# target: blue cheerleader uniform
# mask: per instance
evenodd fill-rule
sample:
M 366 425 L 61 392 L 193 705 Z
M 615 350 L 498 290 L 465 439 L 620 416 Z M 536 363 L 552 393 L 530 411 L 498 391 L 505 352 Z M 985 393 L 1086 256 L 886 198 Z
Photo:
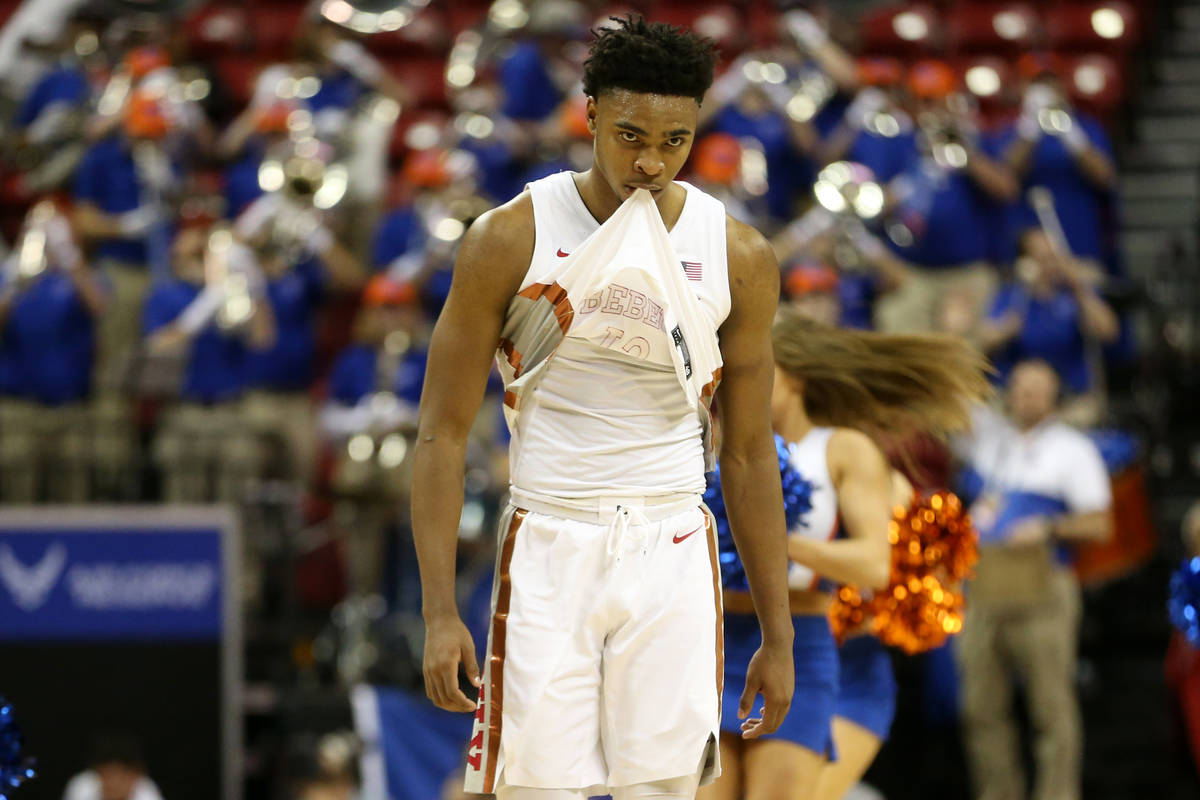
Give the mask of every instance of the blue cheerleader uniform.
M 826 615 L 794 615 L 794 636 L 795 692 L 788 715 L 776 732 L 760 738 L 790 741 L 832 760 L 836 758 L 832 734 L 832 719 L 836 712 L 839 686 L 839 654 Z M 776 436 L 785 501 L 785 514 L 789 535 L 804 535 L 829 541 L 837 534 L 837 499 L 826 464 L 826 450 L 833 428 L 814 428 L 798 443 L 788 443 Z M 741 720 L 736 715 L 750 659 L 761 644 L 761 631 L 755 614 L 725 613 L 725 675 L 722 702 L 721 730 L 740 735 Z M 712 474 L 704 499 L 716 518 L 723 585 L 727 591 L 748 591 L 745 573 L 733 543 L 720 492 L 719 473 Z M 789 566 L 790 589 L 832 591 L 832 587 L 807 568 L 794 563 Z M 762 708 L 756 707 L 751 715 L 756 717 Z

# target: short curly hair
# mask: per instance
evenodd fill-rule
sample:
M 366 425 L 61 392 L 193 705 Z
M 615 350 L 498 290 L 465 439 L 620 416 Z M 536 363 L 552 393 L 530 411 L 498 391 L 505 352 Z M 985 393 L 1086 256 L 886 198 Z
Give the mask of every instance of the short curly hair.
M 638 14 L 611 18 L 617 26 L 596 29 L 584 67 L 584 93 L 595 98 L 607 91 L 623 89 L 635 92 L 690 97 L 701 103 L 713 80 L 717 53 L 712 40 L 668 23 L 648 22 Z

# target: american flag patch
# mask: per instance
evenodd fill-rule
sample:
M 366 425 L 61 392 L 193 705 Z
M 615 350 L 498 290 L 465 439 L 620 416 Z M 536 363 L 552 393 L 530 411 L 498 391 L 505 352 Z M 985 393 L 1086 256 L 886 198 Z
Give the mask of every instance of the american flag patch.
M 701 262 L 695 261 L 680 261 L 688 280 L 697 281 L 702 281 L 702 266 Z

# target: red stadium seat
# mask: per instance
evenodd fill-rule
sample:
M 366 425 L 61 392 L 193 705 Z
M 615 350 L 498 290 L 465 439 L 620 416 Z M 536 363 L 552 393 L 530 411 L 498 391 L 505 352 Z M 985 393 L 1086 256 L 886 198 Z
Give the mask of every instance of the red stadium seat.
M 1131 5 L 1123 0 L 1105 0 L 1101 2 L 1074 3 L 1047 7 L 1043 14 L 1048 46 L 1054 50 L 1079 52 L 1084 51 L 1093 52 L 1097 51 L 1117 54 L 1126 52 L 1135 45 L 1140 34 L 1140 28 L 1137 13 Z
M 779 14 L 770 4 L 762 3 L 752 3 L 748 9 L 748 26 L 752 45 L 756 47 L 765 47 L 777 44 L 784 38 L 783 24 Z
M 1014 70 L 1009 62 L 997 56 L 984 55 L 957 59 L 954 64 L 961 77 L 961 83 L 969 94 L 977 100 L 985 125 L 989 126 L 1003 117 L 1019 98 L 1017 81 L 1013 80 Z
M 1124 86 L 1122 72 L 1118 64 L 1112 57 L 1102 54 L 1089 54 L 1068 59 L 1064 82 L 1075 103 L 1106 121 L 1110 120 L 1124 99 Z
M 271 58 L 289 55 L 295 41 L 301 19 L 305 9 L 304 2 L 285 5 L 268 5 L 255 7 L 251 12 L 250 24 L 252 25 L 257 50 L 261 58 Z
M 441 108 L 447 105 L 445 78 L 446 61 L 444 57 L 432 55 L 414 55 L 401 58 L 384 58 L 384 64 L 392 75 L 414 94 L 419 106 Z
M 1024 2 L 998 2 L 994 3 L 962 3 L 949 10 L 946 16 L 946 31 L 948 48 L 953 52 L 965 54 L 992 53 L 1014 53 L 1027 49 L 1034 45 L 1040 33 L 1040 21 L 1033 6 Z
M 471 28 L 486 22 L 490 1 L 486 2 L 467 0 L 451 0 L 443 5 L 448 6 L 446 13 L 450 34 L 453 35 L 465 29 Z
M 0 25 L 3 25 L 15 12 L 21 4 L 22 0 L 0 0 Z
M 364 43 L 370 50 L 378 55 L 399 54 L 422 52 L 444 55 L 450 46 L 450 26 L 446 10 L 431 6 L 419 11 L 409 23 L 399 30 L 374 34 L 365 39 Z
M 689 2 L 685 0 L 662 0 L 653 4 L 647 16 L 650 20 L 669 23 L 691 29 L 716 41 L 720 47 L 741 49 L 747 42 L 747 28 L 746 21 L 740 12 L 727 3 L 710 2 L 706 3 Z
M 410 141 L 415 128 L 422 129 L 422 133 L 431 137 L 434 132 L 444 130 L 449 122 L 449 115 L 443 111 L 433 110 L 405 111 L 400 117 L 396 124 L 390 149 L 390 154 L 394 160 L 399 160 L 415 145 L 422 145 L 427 147 L 438 142 L 416 141 Z
M 863 16 L 860 26 L 863 51 L 875 54 L 918 56 L 940 48 L 943 35 L 941 19 L 933 5 L 920 3 L 910 5 L 894 6 L 868 13 Z
M 229 5 L 204 6 L 196 13 L 190 16 L 185 23 L 189 52 L 195 56 L 208 57 L 247 49 L 252 41 L 252 31 L 245 8 Z
M 226 55 L 217 60 L 214 65 L 214 70 L 234 102 L 239 106 L 244 106 L 249 100 L 253 92 L 255 79 L 266 64 L 258 55 Z

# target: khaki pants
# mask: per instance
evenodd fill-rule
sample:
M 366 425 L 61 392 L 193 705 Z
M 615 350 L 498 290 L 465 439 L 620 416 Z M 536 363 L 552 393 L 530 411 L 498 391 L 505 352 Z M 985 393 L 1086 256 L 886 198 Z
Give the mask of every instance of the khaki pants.
M 237 504 L 242 500 L 250 466 L 245 459 L 246 448 L 242 444 L 245 434 L 237 400 L 207 406 L 193 403 L 183 403 L 164 412 L 154 444 L 154 456 L 162 477 L 164 501 L 172 503 L 194 503 L 223 502 Z
M 121 391 L 129 381 L 134 355 L 140 339 L 143 308 L 151 278 L 148 267 L 109 259 L 100 261 L 99 268 L 111 287 L 109 303 L 97 322 L 97 354 L 95 374 L 96 388 L 100 394 L 111 394 Z
M 267 470 L 287 472 L 285 477 L 295 480 L 305 489 L 311 481 L 317 456 L 318 440 L 314 408 L 307 392 L 274 392 L 258 390 L 249 393 L 242 402 L 241 414 L 247 435 L 243 443 L 247 451 L 243 457 L 254 477 L 264 477 Z
M 341 444 L 330 484 L 336 499 L 334 510 L 337 527 L 341 533 L 347 569 L 347 582 L 351 595 L 362 596 L 380 591 L 384 571 L 389 531 L 408 515 L 413 462 L 412 447 L 416 436 L 410 431 L 403 435 L 407 445 L 403 459 L 396 463 L 383 463 L 381 440 L 375 441 L 376 451 L 367 458 L 357 459 L 351 457 L 346 444 Z
M 0 402 L 0 499 L 9 504 L 31 504 L 41 499 L 61 503 L 83 503 L 89 499 L 89 418 L 84 404 L 71 404 L 53 407 L 15 398 L 2 398 Z
M 998 588 L 1010 580 L 1016 592 L 1004 599 L 986 593 L 980 598 L 968 587 L 968 608 L 956 652 L 961 675 L 962 713 L 966 750 L 977 800 L 1022 800 L 1026 794 L 1017 727 L 1012 713 L 1013 685 L 1018 678 L 1023 684 L 1034 737 L 1035 778 L 1032 800 L 1080 800 L 1082 736 L 1079 705 L 1074 684 L 1081 606 L 1079 585 L 1072 571 L 1057 566 L 1037 565 L 1031 570 L 1046 577 L 1035 594 L 1023 591 L 1033 585 L 1028 575 L 1020 575 L 1020 559 L 995 558 L 999 549 L 983 548 L 977 570 L 985 581 Z
M 879 300 L 875 312 L 875 324 L 880 331 L 892 333 L 941 331 L 966 335 L 974 329 L 984 314 L 998 286 L 998 276 L 990 265 L 981 261 L 965 265 L 941 269 L 912 268 L 910 277 L 902 285 Z

